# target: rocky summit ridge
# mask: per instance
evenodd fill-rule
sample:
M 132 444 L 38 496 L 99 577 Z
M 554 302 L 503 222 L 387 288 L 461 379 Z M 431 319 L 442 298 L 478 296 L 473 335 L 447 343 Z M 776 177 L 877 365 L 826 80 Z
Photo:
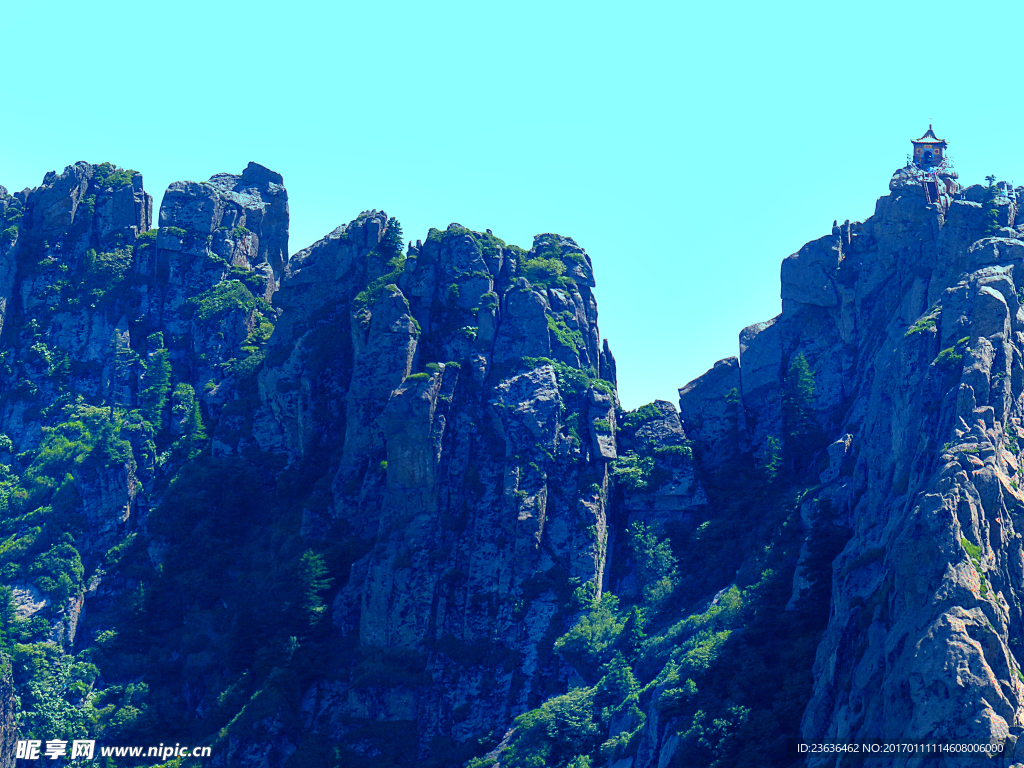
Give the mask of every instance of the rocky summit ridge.
M 626 412 L 617 401 L 615 360 L 598 330 L 592 259 L 571 237 L 542 233 L 527 250 L 454 223 L 407 245 L 397 219 L 371 209 L 289 258 L 287 193 L 280 175 L 252 162 L 243 172 L 170 185 L 153 229 L 152 201 L 136 171 L 78 162 L 34 188 L 0 198 L 0 765 L 12 765 L 17 739 L 96 739 L 99 744 L 204 744 L 212 754 L 164 765 L 267 766 L 552 766 L 628 768 L 799 764 L 786 739 L 998 742 L 1011 755 L 1023 726 L 1021 489 L 1024 245 L 1016 192 L 1004 185 L 925 189 L 913 175 L 898 171 L 868 221 L 842 224 L 782 262 L 782 314 L 741 332 L 738 353 L 679 390 L 678 406 L 663 400 Z M 813 765 L 851 765 L 849 754 L 806 760 Z

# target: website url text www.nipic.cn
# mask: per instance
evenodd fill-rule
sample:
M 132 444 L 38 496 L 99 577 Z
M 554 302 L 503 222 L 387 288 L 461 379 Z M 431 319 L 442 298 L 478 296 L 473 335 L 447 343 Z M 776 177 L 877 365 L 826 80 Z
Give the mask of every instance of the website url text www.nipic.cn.
M 55 760 L 62 757 L 72 760 L 83 759 L 93 759 L 97 753 L 96 740 L 76 740 L 72 741 L 60 740 L 19 740 L 16 744 L 16 759 L 34 760 L 47 759 Z M 139 746 L 100 746 L 98 750 L 101 757 L 154 757 L 164 761 L 176 757 L 210 757 L 212 748 L 208 746 L 189 747 L 178 744 L 168 746 L 162 743 L 158 746 L 143 747 Z

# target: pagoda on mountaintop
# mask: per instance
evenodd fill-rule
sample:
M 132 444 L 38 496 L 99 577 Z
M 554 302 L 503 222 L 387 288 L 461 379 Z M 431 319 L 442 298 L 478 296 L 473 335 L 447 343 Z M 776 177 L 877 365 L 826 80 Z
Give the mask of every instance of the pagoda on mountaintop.
M 922 169 L 928 170 L 942 168 L 946 163 L 945 155 L 948 143 L 935 135 L 931 123 L 927 131 L 920 139 L 911 140 L 914 147 L 912 159 L 913 164 Z
M 928 204 L 939 204 L 945 212 L 953 196 L 962 191 L 957 181 L 958 175 L 954 169 L 948 154 L 948 142 L 937 137 L 930 123 L 927 131 L 920 139 L 912 139 L 913 154 L 909 156 L 906 168 L 897 172 L 897 176 L 904 176 L 909 183 L 920 183 Z

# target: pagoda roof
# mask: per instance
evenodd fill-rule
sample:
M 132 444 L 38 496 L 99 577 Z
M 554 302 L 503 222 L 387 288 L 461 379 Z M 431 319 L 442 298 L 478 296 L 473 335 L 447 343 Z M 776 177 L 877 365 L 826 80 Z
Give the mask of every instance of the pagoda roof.
M 946 144 L 945 140 L 940 139 L 934 134 L 931 124 L 928 130 L 920 139 L 915 140 L 911 140 L 913 144 L 925 144 L 923 143 L 931 144 L 936 143 L 945 145 Z

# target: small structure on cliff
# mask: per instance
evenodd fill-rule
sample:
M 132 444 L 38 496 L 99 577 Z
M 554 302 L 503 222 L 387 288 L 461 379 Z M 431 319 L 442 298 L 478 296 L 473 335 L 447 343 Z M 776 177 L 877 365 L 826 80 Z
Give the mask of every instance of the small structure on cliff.
M 897 171 L 890 183 L 890 190 L 897 186 L 920 185 L 928 204 L 938 204 L 945 213 L 952 198 L 962 190 L 957 180 L 959 174 L 954 170 L 948 154 L 948 142 L 937 137 L 930 123 L 927 132 L 919 139 L 912 139 L 913 151 L 908 157 L 906 167 Z
M 936 169 L 945 165 L 945 153 L 948 146 L 947 142 L 938 138 L 933 131 L 932 125 L 930 123 L 928 130 L 920 139 L 911 140 L 914 148 L 912 162 L 915 166 L 924 170 Z

